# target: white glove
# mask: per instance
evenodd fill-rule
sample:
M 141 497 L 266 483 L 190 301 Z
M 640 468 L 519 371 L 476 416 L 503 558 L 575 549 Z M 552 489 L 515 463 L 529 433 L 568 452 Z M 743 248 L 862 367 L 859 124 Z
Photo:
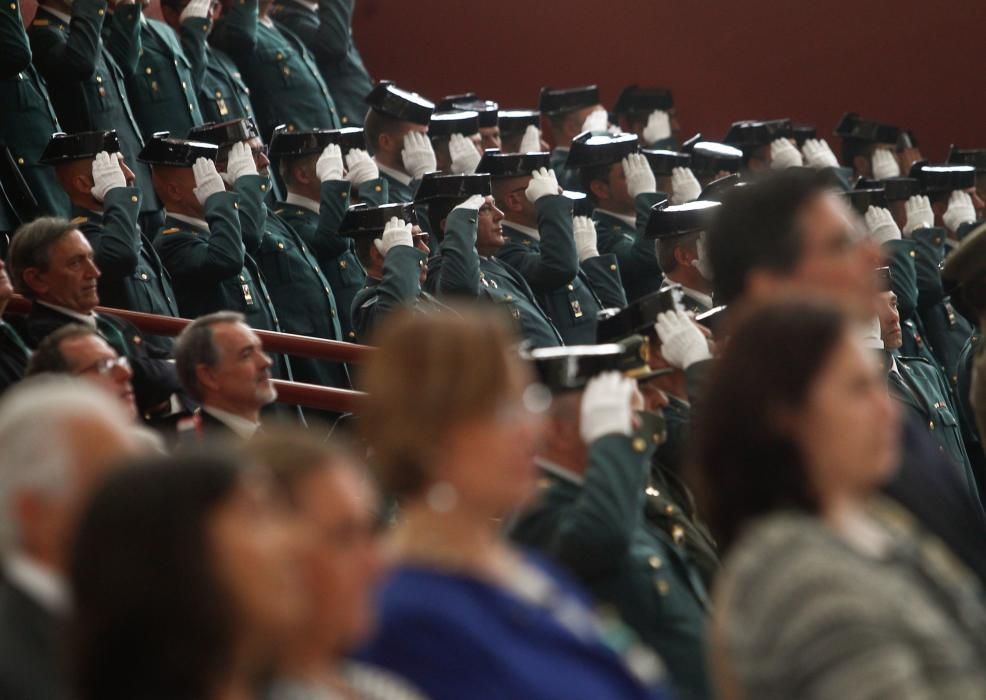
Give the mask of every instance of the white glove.
M 482 195 L 475 194 L 471 196 L 453 209 L 470 210 L 468 211 L 478 212 L 481 207 L 485 204 L 486 198 Z
M 323 150 L 316 162 L 316 173 L 319 181 L 323 183 L 332 180 L 343 180 L 343 159 L 341 149 L 337 144 L 328 144 Z
M 606 131 L 608 124 L 608 116 L 606 111 L 600 108 L 593 111 L 586 117 L 582 125 L 581 132 L 587 131 L 596 132 Z
M 556 175 L 552 169 L 545 168 L 541 168 L 532 172 L 532 177 L 525 191 L 525 195 L 529 202 L 533 203 L 542 197 L 552 195 L 557 195 L 562 191 L 557 181 Z
M 390 250 L 397 246 L 404 246 L 413 247 L 413 240 L 412 233 L 413 225 L 395 217 L 392 217 L 387 224 L 380 239 L 374 239 L 374 245 L 380 254 L 385 257 Z
M 900 176 L 900 171 L 899 164 L 893 153 L 886 149 L 879 149 L 874 152 L 872 159 L 872 169 L 874 178 L 880 180 Z
M 891 213 L 888 209 L 882 207 L 870 206 L 865 213 L 864 218 L 867 228 L 869 232 L 871 241 L 879 245 L 892 240 L 901 240 L 901 232 L 896 223 Z
M 777 170 L 786 169 L 792 167 L 799 167 L 803 165 L 802 156 L 795 146 L 787 138 L 777 138 L 770 144 L 771 162 L 771 168 Z
M 519 147 L 519 153 L 542 152 L 541 141 L 541 134 L 540 130 L 537 126 L 530 124 L 526 128 Z
M 352 149 L 345 155 L 345 160 L 347 172 L 344 177 L 351 182 L 354 186 L 358 187 L 366 182 L 380 178 L 379 169 L 376 163 L 364 149 Z
M 832 168 L 838 167 L 838 161 L 827 142 L 823 139 L 807 139 L 802 148 L 805 163 L 810 167 L 817 169 Z
M 671 187 L 672 191 L 671 202 L 674 205 L 687 203 L 698 199 L 701 193 L 701 186 L 689 167 L 676 167 L 672 169 L 671 180 Z
M 976 221 L 976 213 L 969 194 L 960 190 L 956 190 L 951 193 L 948 206 L 942 218 L 943 222 L 947 229 L 955 233 L 961 225 Z
M 711 354 L 706 339 L 684 312 L 678 310 L 662 312 L 658 315 L 655 329 L 662 343 L 661 354 L 672 367 L 683 370 L 697 362 L 711 358 Z
M 600 374 L 589 381 L 583 393 L 580 409 L 580 433 L 583 441 L 587 446 L 605 435 L 616 434 L 629 436 L 633 429 L 633 397 L 637 390 L 634 381 L 624 377 L 617 372 L 611 371 Z
M 656 192 L 656 179 L 645 156 L 639 153 L 631 153 L 623 159 L 622 164 L 627 183 L 628 192 L 634 200 L 639 194 Z
M 226 191 L 223 179 L 217 170 L 214 161 L 200 157 L 195 162 L 192 169 L 195 182 L 193 193 L 200 204 L 205 205 L 206 201 L 214 194 Z
M 226 172 L 227 178 L 225 178 L 227 182 L 235 183 L 240 177 L 250 175 L 258 175 L 258 171 L 252 150 L 248 143 L 244 141 L 234 143 L 230 150 L 227 162 Z
M 427 135 L 412 131 L 405 135 L 402 153 L 402 161 L 407 172 L 415 179 L 420 179 L 424 174 L 437 170 L 435 154 L 430 141 Z
M 212 0 L 190 0 L 189 2 L 181 12 L 180 17 L 180 22 L 184 22 L 188 18 L 204 18 L 208 16 Z
M 648 120 L 642 134 L 643 140 L 648 144 L 652 144 L 669 138 L 671 134 L 670 118 L 667 112 L 660 110 L 655 110 L 648 115 Z
M 109 191 L 116 188 L 128 186 L 120 164 L 119 159 L 115 154 L 111 156 L 107 151 L 101 151 L 95 157 L 92 164 L 92 175 L 94 183 L 91 192 L 94 198 L 102 202 Z
M 934 227 L 935 217 L 928 196 L 914 195 L 908 199 L 905 206 L 906 212 L 906 220 L 903 233 L 909 235 L 916 230 L 926 228 Z
M 461 134 L 457 133 L 451 135 L 449 143 L 449 151 L 451 158 L 451 163 L 450 168 L 453 174 L 470 174 L 474 173 L 482 157 L 472 142 Z
M 573 232 L 580 263 L 588 259 L 599 256 L 597 245 L 597 233 L 594 223 L 590 217 L 582 216 L 575 216 L 573 219 Z

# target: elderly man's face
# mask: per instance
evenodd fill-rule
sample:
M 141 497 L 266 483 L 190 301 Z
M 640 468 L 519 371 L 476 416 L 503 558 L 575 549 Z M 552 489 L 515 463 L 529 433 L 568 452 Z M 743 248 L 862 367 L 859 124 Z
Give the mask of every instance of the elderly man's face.
M 260 339 L 246 324 L 239 322 L 217 323 L 213 328 L 213 342 L 219 352 L 219 362 L 213 367 L 200 366 L 199 382 L 205 390 L 206 400 L 212 395 L 219 396 L 226 403 L 234 404 L 246 411 L 256 410 L 276 400 L 277 392 L 272 382 L 270 370 L 273 361 L 263 351 Z
M 48 255 L 49 259 L 47 269 L 43 271 L 39 268 L 27 268 L 23 274 L 24 280 L 41 300 L 67 308 L 77 312 L 86 314 L 92 311 L 98 304 L 97 281 L 101 274 L 94 261 L 93 250 L 84 235 L 78 229 L 73 229 L 64 235 L 49 247 Z
M 133 373 L 126 358 L 121 356 L 100 336 L 93 334 L 68 338 L 60 342 L 59 351 L 66 361 L 72 373 L 100 387 L 119 400 L 125 411 L 135 419 L 138 415 L 132 381 Z

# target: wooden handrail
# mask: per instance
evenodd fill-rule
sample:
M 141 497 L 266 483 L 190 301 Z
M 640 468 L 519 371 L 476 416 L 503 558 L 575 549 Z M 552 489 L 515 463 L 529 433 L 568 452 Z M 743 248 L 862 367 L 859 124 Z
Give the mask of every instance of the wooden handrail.
M 369 346 L 286 333 L 255 329 L 266 350 L 278 353 L 351 363 L 358 363 L 366 360 L 373 348 Z M 188 319 L 169 317 L 122 309 L 98 306 L 95 311 L 117 316 L 131 323 L 142 331 L 153 335 L 176 336 L 192 321 Z M 26 315 L 30 312 L 32 301 L 20 295 L 14 295 L 5 310 L 10 313 Z
M 277 402 L 299 405 L 308 408 L 343 413 L 359 413 L 362 407 L 361 402 L 365 396 L 363 392 L 274 379 L 273 381 L 278 393 Z

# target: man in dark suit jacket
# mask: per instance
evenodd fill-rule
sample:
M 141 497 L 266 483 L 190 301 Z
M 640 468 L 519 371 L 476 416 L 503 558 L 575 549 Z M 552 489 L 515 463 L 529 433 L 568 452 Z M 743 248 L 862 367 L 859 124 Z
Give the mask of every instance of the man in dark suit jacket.
M 86 381 L 61 378 L 31 379 L 6 394 L 0 406 L 0 472 L 5 475 L 0 487 L 0 521 L 5 538 L 0 587 L 0 697 L 21 700 L 56 700 L 65 696 L 65 663 L 61 627 L 69 607 L 69 592 L 64 575 L 75 516 L 115 462 L 136 449 L 129 416 L 113 398 L 103 392 L 94 392 Z M 52 449 L 52 441 L 58 442 L 63 449 Z
M 70 222 L 63 219 L 42 218 L 20 228 L 11 246 L 9 257 L 14 288 L 35 301 L 27 321 L 28 336 L 35 345 L 51 332 L 68 323 L 78 322 L 93 327 L 119 353 L 127 357 L 134 371 L 134 385 L 140 414 L 159 416 L 174 412 L 178 407 L 171 398 L 181 391 L 172 362 L 147 344 L 141 334 L 132 324 L 110 314 L 98 314 L 93 311 L 98 303 L 97 283 L 100 273 L 94 262 L 93 250 L 83 234 Z
M 14 290 L 2 259 L 0 259 L 0 394 L 23 377 L 30 351 L 15 329 L 2 320 L 2 315 L 12 295 Z

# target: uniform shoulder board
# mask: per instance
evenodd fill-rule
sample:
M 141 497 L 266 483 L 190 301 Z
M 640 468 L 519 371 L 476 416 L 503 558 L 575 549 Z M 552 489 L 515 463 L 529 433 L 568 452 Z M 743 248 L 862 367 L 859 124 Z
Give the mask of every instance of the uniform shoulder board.
M 32 21 L 32 26 L 40 27 L 44 27 L 50 25 L 50 20 L 43 18 L 39 18 Z
M 283 209 L 278 209 L 274 210 L 274 212 L 275 214 L 280 216 L 283 215 L 286 210 L 282 208 Z
M 366 309 L 378 302 L 379 296 L 375 295 L 371 297 L 360 306 L 361 309 Z
M 76 226 L 84 224 L 89 221 L 88 217 L 84 216 L 80 216 L 73 218 L 70 222 L 71 224 Z
M 181 231 L 181 229 L 176 227 L 173 227 L 164 229 L 159 233 L 162 235 L 167 235 L 176 233 Z

